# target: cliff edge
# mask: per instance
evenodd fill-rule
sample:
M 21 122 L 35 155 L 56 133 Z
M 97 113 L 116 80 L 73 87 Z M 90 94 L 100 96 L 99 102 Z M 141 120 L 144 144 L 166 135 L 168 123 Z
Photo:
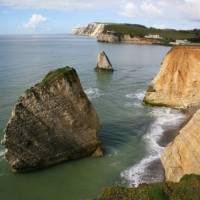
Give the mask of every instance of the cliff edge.
M 172 48 L 167 54 L 164 59 L 161 66 L 160 71 L 151 83 L 145 95 L 144 102 L 149 104 L 156 105 L 161 105 L 180 108 L 186 108 L 191 106 L 200 105 L 200 92 L 199 94 L 200 86 L 200 46 L 178 46 Z
M 166 147 L 162 156 L 161 155 L 161 159 L 165 172 L 165 176 L 167 181 L 179 182 L 182 177 L 186 174 L 193 174 L 200 175 L 200 131 L 199 133 L 200 127 L 200 110 L 198 110 L 194 115 L 190 121 L 181 129 L 179 133 L 176 137 L 173 142 L 172 142 Z
M 74 68 L 66 67 L 49 72 L 42 81 L 29 89 L 19 99 L 12 112 L 12 115 L 5 130 L 5 135 L 2 142 L 6 149 L 5 157 L 8 161 L 14 171 L 25 171 L 33 169 L 47 167 L 68 160 L 76 159 L 93 154 L 96 150 L 99 151 L 100 144 L 97 138 L 97 133 L 100 129 L 99 120 L 95 110 L 81 87 L 80 81 Z
M 149 104 L 161 106 L 166 106 L 180 108 L 189 108 L 194 110 L 198 108 L 200 104 L 200 92 L 199 94 L 200 86 L 200 46 L 178 46 L 174 47 L 168 52 L 163 61 L 160 71 L 150 85 L 148 89 L 145 97 L 144 102 Z M 165 149 L 161 159 L 165 172 L 165 177 L 167 181 L 179 182 L 182 177 L 186 174 L 195 174 L 200 175 L 200 139 L 199 135 L 200 123 L 200 110 L 198 110 L 192 117 L 186 125 L 181 129 L 179 133 L 175 138 Z

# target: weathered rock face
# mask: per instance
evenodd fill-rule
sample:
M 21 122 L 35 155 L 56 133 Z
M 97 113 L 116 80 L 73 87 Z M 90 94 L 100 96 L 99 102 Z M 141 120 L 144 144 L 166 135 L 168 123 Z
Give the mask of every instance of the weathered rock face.
M 16 171 L 24 171 L 37 168 L 42 168 L 68 160 L 76 159 L 93 154 L 97 148 L 98 152 L 100 144 L 96 135 L 100 128 L 99 121 L 95 110 L 83 90 L 76 72 L 73 68 L 65 67 L 48 73 L 42 82 L 27 90 L 24 95 L 20 97 L 13 110 L 11 118 L 5 130 L 5 136 L 3 142 L 7 150 L 5 156 L 12 168 Z
M 181 179 L 183 175 L 188 174 L 195 174 L 200 175 L 200 131 L 199 133 L 200 127 L 200 110 L 198 110 L 187 124 L 180 132 L 176 137 L 173 142 L 172 142 L 166 147 L 164 152 L 161 158 L 165 171 L 165 176 L 168 181 L 178 182 Z
M 144 102 L 151 104 L 159 105 L 163 105 L 175 107 L 185 108 L 196 105 L 200 104 L 200 46 L 178 46 L 172 48 L 165 57 L 161 66 L 160 72 L 159 73 L 152 82 L 148 90 L 144 99 Z
M 103 33 L 101 33 L 97 35 L 97 40 L 98 42 L 113 43 L 120 43 L 137 44 L 142 44 L 149 45 L 156 44 L 160 44 L 160 41 L 155 39 L 151 39 L 139 37 L 132 37 L 129 35 L 128 34 L 122 35 Z
M 76 35 L 83 35 L 87 36 L 96 37 L 104 31 L 104 28 L 106 24 L 102 23 L 91 23 L 89 24 L 85 27 L 77 28 L 73 30 L 73 33 Z
M 99 42 L 112 43 L 116 43 L 120 42 L 120 37 L 116 35 L 112 34 L 101 33 L 101 35 L 100 33 L 97 37 L 97 41 Z
M 102 70 L 113 71 L 112 65 L 109 60 L 107 56 L 104 51 L 103 51 L 99 53 L 98 56 L 97 61 L 97 65 L 95 69 L 98 71 L 98 70 Z

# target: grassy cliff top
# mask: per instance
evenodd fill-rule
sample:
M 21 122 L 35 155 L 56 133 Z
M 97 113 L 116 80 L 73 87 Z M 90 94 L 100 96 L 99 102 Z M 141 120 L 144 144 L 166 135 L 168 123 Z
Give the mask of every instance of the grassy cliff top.
M 102 193 L 100 197 L 99 197 L 94 200 L 199 200 L 200 198 L 200 176 L 194 175 L 187 175 L 183 177 L 179 183 L 164 182 L 160 183 L 156 183 L 147 185 L 147 184 L 142 185 L 137 188 L 128 188 L 115 186 L 110 188 L 106 188 Z
M 70 73 L 75 71 L 75 69 L 71 67 L 67 66 L 66 67 L 60 68 L 54 70 L 49 72 L 43 79 L 41 83 L 44 85 L 46 85 L 53 82 L 54 81 L 61 78 L 62 77 L 68 76 Z
M 169 40 L 184 39 L 189 39 L 195 40 L 192 42 L 198 41 L 200 37 L 200 31 L 199 29 L 189 30 L 184 30 L 166 29 L 160 29 L 151 27 L 149 28 L 142 25 L 136 24 L 107 24 L 104 29 L 104 32 L 116 32 L 116 33 L 121 35 L 128 34 L 134 36 L 139 36 L 144 37 L 145 35 L 152 34 L 158 34 L 162 37 Z

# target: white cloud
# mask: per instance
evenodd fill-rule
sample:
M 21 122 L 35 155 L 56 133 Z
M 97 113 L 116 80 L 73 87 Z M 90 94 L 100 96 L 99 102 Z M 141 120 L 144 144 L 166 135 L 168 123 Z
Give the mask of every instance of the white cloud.
M 32 29 L 36 29 L 39 25 L 47 20 L 47 18 L 39 14 L 33 14 L 26 24 L 24 26 L 25 28 Z
M 145 19 L 155 18 L 158 19 L 167 19 L 174 20 L 176 19 L 181 20 L 185 20 L 200 21 L 200 14 L 199 10 L 200 6 L 200 0 L 108 0 L 64 0 L 0 0 L 0 5 L 8 6 L 14 8 L 22 8 L 24 9 L 29 8 L 55 10 L 95 10 L 110 11 L 114 11 L 119 14 L 128 17 L 137 17 Z
M 127 17 L 136 17 L 137 15 L 137 6 L 133 3 L 135 2 L 126 2 L 122 5 L 124 6 L 121 6 L 121 12 L 120 10 L 119 14 Z
M 160 16 L 162 12 L 158 6 L 154 4 L 147 2 L 143 2 L 141 6 L 142 11 L 147 15 L 149 15 L 153 17 L 154 16 Z

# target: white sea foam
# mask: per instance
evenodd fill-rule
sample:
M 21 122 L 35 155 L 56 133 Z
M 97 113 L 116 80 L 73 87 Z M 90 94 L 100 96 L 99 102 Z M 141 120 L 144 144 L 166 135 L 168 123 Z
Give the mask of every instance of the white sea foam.
M 85 92 L 87 95 L 89 99 L 94 99 L 99 97 L 103 95 L 103 93 L 97 88 L 89 88 L 85 90 Z
M 0 150 L 0 161 L 2 159 L 5 153 L 5 150 Z
M 125 96 L 128 98 L 133 99 L 137 99 L 141 101 L 142 101 L 145 95 L 145 91 L 137 90 L 139 91 L 137 91 L 134 93 L 130 93 Z
M 143 138 L 146 144 L 146 147 L 148 152 L 146 157 L 141 160 L 141 161 L 130 168 L 126 170 L 121 173 L 121 177 L 127 181 L 130 186 L 137 186 L 142 183 L 146 182 L 146 180 L 141 178 L 144 176 L 148 176 L 150 175 L 144 173 L 149 173 L 148 169 L 146 168 L 154 161 L 160 158 L 160 156 L 162 153 L 164 148 L 159 145 L 158 142 L 161 137 L 166 129 L 166 127 L 170 125 L 171 127 L 179 125 L 182 123 L 185 118 L 185 115 L 180 112 L 180 111 L 168 108 L 153 108 L 151 114 L 154 119 L 153 123 L 150 125 L 149 129 Z M 154 174 L 155 178 L 152 182 L 156 181 L 156 177 L 160 177 L 159 176 Z

